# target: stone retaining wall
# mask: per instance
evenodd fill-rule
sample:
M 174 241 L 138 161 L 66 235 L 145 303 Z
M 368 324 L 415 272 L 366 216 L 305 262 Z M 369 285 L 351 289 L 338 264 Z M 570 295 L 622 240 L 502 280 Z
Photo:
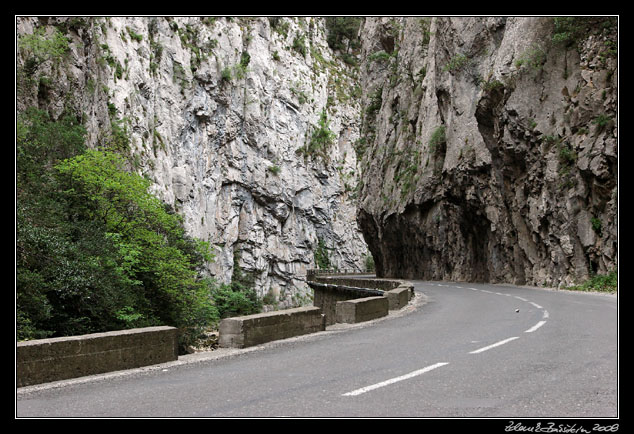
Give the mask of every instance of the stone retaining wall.
M 414 295 L 414 291 L 412 283 L 402 283 L 397 287 L 393 289 L 386 292 L 389 302 L 389 310 L 397 310 L 402 308 L 406 306 Z
M 307 282 L 314 292 L 314 305 L 320 307 L 326 317 L 326 325 L 331 325 L 338 322 L 337 318 L 336 307 L 339 302 L 370 297 L 383 296 L 388 297 L 389 310 L 396 310 L 406 306 L 414 294 L 413 285 L 407 281 L 391 279 L 369 279 L 349 277 L 334 277 L 316 276 L 313 280 Z
M 331 325 L 337 322 L 336 317 L 336 306 L 338 302 L 347 300 L 364 298 L 368 297 L 383 296 L 385 292 L 378 290 L 374 290 L 358 287 L 346 286 L 337 284 L 314 282 L 309 281 L 308 285 L 314 290 L 313 305 L 319 307 L 325 316 L 326 325 Z
M 160 326 L 75 336 L 17 342 L 17 387 L 85 376 L 114 371 L 134 368 L 178 360 L 178 331 L 175 327 Z
M 336 302 L 336 323 L 357 323 L 371 320 L 388 315 L 389 303 L 387 296 L 375 296 Z
M 304 307 L 223 319 L 219 326 L 219 343 L 220 347 L 237 348 L 242 348 L 257 345 L 275 340 L 282 339 L 325 330 L 325 318 L 320 308 L 314 306 Z

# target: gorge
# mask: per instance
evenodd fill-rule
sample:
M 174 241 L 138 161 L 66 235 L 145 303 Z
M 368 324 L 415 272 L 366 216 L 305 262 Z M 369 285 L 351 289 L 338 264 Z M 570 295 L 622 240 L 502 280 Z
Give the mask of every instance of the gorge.
M 58 118 L 69 109 L 80 115 L 89 147 L 95 147 L 114 134 L 122 133 L 131 170 L 151 180 L 153 192 L 182 215 L 189 235 L 211 243 L 216 258 L 207 264 L 207 273 L 226 283 L 238 273 L 248 274 L 258 295 L 286 307 L 298 305 L 309 295 L 305 272 L 320 265 L 361 271 L 371 255 L 378 276 L 438 280 L 502 282 L 553 287 L 570 285 L 594 274 L 616 270 L 618 258 L 618 67 L 616 17 L 365 17 L 177 17 L 16 17 L 17 69 L 30 69 L 35 84 L 17 89 L 16 112 L 35 106 Z M 20 48 L 20 37 L 37 34 L 44 39 L 60 34 L 69 42 L 62 61 L 28 64 L 33 53 Z

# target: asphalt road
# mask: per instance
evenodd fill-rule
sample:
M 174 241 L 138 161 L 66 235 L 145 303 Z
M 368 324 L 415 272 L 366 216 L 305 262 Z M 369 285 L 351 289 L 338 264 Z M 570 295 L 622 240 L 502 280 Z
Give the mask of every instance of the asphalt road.
M 19 388 L 16 393 L 16 417 L 152 417 L 295 417 L 534 418 L 618 418 L 618 309 L 616 296 L 510 286 L 456 283 L 414 282 L 418 294 L 413 305 L 398 314 L 373 322 L 349 327 L 335 327 L 325 332 L 271 343 L 247 350 L 222 350 L 184 357 L 177 363 L 38 386 Z

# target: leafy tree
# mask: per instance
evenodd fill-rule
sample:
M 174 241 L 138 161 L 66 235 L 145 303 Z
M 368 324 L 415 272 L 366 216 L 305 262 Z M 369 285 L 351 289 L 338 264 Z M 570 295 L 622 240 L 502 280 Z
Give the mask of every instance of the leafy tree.
M 128 290 L 131 283 L 113 266 L 119 253 L 106 234 L 105 227 L 97 221 L 73 219 L 67 196 L 61 194 L 53 167 L 63 158 L 74 156 L 84 151 L 84 129 L 71 114 L 66 114 L 56 121 L 51 120 L 46 112 L 32 108 L 19 115 L 16 126 L 17 199 L 16 210 L 16 293 L 17 333 L 19 339 L 38 338 L 54 335 L 76 334 L 120 328 L 121 324 L 113 320 L 109 309 L 131 302 Z
M 330 48 L 334 50 L 344 50 L 356 49 L 360 47 L 358 31 L 363 18 L 357 17 L 326 17 L 326 27 L 328 31 L 327 42 Z M 344 46 L 344 40 L 347 42 Z
M 127 316 L 149 318 L 154 322 L 172 325 L 181 328 L 196 329 L 199 325 L 212 323 L 218 316 L 209 298 L 209 287 L 198 276 L 203 263 L 212 259 L 208 243 L 191 239 L 185 234 L 181 217 L 166 206 L 156 197 L 149 193 L 150 181 L 136 174 L 125 171 L 125 160 L 117 153 L 88 150 L 83 154 L 56 165 L 60 182 L 72 210 L 71 218 L 81 221 L 97 222 L 104 226 L 106 236 L 119 253 L 117 262 L 112 264 L 121 278 L 141 293 L 143 302 L 125 306 Z
M 68 112 L 64 113 L 58 121 L 53 121 L 47 112 L 31 106 L 23 113 L 18 116 L 16 123 L 16 159 L 18 187 L 23 188 L 31 187 L 38 190 L 50 182 L 51 167 L 58 161 L 77 155 L 85 150 L 85 129 L 74 115 Z

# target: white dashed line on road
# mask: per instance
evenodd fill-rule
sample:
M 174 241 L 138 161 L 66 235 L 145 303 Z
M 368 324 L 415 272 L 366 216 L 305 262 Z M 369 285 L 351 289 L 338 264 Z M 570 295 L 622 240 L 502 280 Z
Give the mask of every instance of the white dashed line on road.
M 469 352 L 469 354 L 477 354 L 488 350 L 495 347 L 505 344 L 514 340 L 518 339 L 520 337 L 511 337 L 485 347 Z
M 533 332 L 542 326 L 547 322 L 545 321 L 539 321 L 538 323 L 529 329 L 525 331 L 525 333 L 529 333 Z
M 373 390 L 387 386 L 395 383 L 413 378 L 448 364 L 448 362 L 440 362 L 401 376 L 392 378 L 387 380 L 364 387 L 342 394 L 342 396 L 357 396 Z M 527 330 L 524 333 L 532 333 L 541 327 L 546 323 L 545 319 L 549 317 L 548 311 L 538 304 L 519 296 L 513 296 L 514 298 L 529 303 L 537 309 L 544 309 L 543 314 L 543 319 Z M 469 354 L 478 354 L 516 340 L 519 336 L 510 337 L 489 345 L 469 352 Z M 430 283 L 430 285 L 441 287 L 451 287 L 459 289 L 467 289 L 502 296 L 512 296 L 511 294 L 508 294 L 470 287 L 463 287 L 459 286 Z M 472 341 L 473 344 L 478 341 Z
M 415 377 L 440 367 L 447 365 L 448 363 L 443 362 L 441 363 L 437 363 L 401 376 L 397 377 L 378 383 L 368 386 L 343 394 L 342 396 L 355 396 L 383 387 L 405 380 Z

